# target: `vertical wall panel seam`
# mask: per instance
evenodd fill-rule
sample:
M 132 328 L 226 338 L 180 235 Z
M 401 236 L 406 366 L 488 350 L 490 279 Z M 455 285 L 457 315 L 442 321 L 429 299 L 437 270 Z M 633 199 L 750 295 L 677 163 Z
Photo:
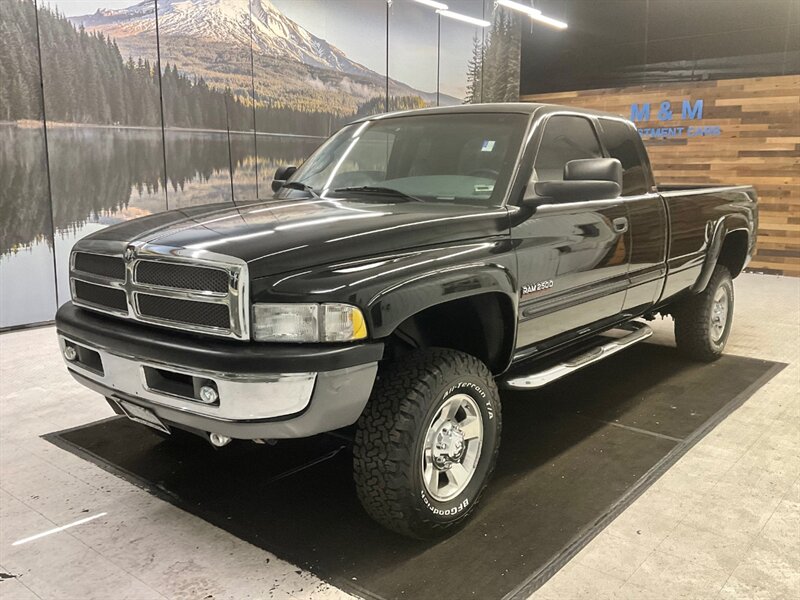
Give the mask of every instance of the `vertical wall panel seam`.
M 169 211 L 168 184 L 167 157 L 166 153 L 165 118 L 163 94 L 162 75 L 160 48 L 159 17 L 158 16 L 158 0 L 153 0 L 154 4 L 155 14 L 157 62 L 157 71 L 159 87 L 159 101 L 161 122 L 162 142 L 163 168 L 163 183 L 165 198 L 165 208 Z
M 386 33 L 385 56 L 386 79 L 385 100 L 385 112 L 389 112 L 389 61 L 390 29 L 390 12 L 391 0 L 386 0 Z
M 440 76 L 441 42 L 441 14 L 437 13 L 437 64 L 436 87 L 436 106 L 438 107 L 440 104 Z
M 257 130 L 256 119 L 256 99 L 255 86 L 254 63 L 253 34 L 253 23 L 252 0 L 249 0 L 249 27 L 251 82 L 251 95 L 253 118 L 253 135 L 255 158 L 255 183 L 256 199 L 260 198 L 259 197 L 258 154 Z
M 486 27 L 481 28 L 481 41 L 480 58 L 481 62 L 480 69 L 480 103 L 483 103 L 484 99 L 484 87 L 485 83 L 484 74 L 485 50 L 486 42 Z M 482 5 L 482 19 L 486 21 L 486 0 L 483 0 Z M 521 60 L 520 62 L 520 70 L 521 68 Z
M 236 202 L 234 188 L 234 174 L 231 141 L 231 137 L 228 108 L 228 99 L 225 95 L 225 107 L 226 127 L 229 162 L 229 170 L 231 194 L 231 201 L 235 206 Z
M 52 195 L 52 182 L 49 155 L 49 146 L 48 142 L 46 108 L 45 104 L 42 54 L 41 45 L 41 38 L 38 9 L 38 0 L 34 0 L 34 7 L 36 30 L 36 37 L 38 60 L 41 106 L 44 143 L 44 150 L 47 185 L 47 195 L 49 212 L 50 238 L 52 250 L 53 277 L 55 297 L 55 309 L 58 310 L 59 302 L 58 278 L 55 237 L 55 226 L 54 205 Z

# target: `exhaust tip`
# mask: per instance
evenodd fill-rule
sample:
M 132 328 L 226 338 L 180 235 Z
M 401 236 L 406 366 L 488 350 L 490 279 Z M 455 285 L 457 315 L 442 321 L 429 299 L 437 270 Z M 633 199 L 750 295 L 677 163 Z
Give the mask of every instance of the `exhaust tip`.
M 209 440 L 212 445 L 216 447 L 222 447 L 226 445 L 232 441 L 230 437 L 215 433 L 209 433 Z

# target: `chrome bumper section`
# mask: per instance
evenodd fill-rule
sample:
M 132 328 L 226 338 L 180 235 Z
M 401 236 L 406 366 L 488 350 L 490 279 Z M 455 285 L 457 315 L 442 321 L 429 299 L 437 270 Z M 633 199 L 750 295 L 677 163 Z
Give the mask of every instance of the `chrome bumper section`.
M 303 437 L 351 425 L 357 420 L 368 400 L 377 370 L 377 362 L 330 371 L 274 374 L 264 373 L 246 374 L 227 374 L 143 361 L 69 339 L 58 335 L 63 357 L 67 344 L 73 344 L 97 353 L 102 364 L 102 370 L 94 369 L 75 361 L 65 360 L 70 373 L 82 384 L 108 397 L 125 400 L 148 408 L 164 421 L 200 431 L 220 434 L 242 439 Z M 168 371 L 183 376 L 200 378 L 214 383 L 220 397 L 217 404 L 205 404 L 199 400 L 156 389 L 149 385 L 145 373 L 147 367 Z

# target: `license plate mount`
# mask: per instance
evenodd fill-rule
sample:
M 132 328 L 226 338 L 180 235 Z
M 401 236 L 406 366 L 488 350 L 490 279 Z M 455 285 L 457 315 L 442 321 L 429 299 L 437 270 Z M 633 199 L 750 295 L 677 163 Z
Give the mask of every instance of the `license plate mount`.
M 170 429 L 166 426 L 152 410 L 127 401 L 114 398 L 114 400 L 122 410 L 127 417 L 133 421 L 150 427 L 167 434 L 171 433 Z

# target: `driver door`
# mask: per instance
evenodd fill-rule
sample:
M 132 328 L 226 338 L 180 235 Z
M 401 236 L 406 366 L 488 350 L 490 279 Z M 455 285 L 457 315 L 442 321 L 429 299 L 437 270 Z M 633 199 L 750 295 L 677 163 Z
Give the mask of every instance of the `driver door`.
M 571 202 L 541 206 L 527 219 L 512 225 L 511 234 L 517 245 L 520 292 L 517 349 L 524 354 L 535 351 L 548 340 L 584 334 L 610 320 L 614 320 L 622 311 L 626 292 L 631 236 L 626 205 L 621 198 L 580 202 Z M 564 167 L 569 160 L 603 157 L 603 153 L 593 121 L 583 116 L 555 114 L 547 118 L 534 162 L 533 178 L 538 181 L 559 180 L 563 178 Z

